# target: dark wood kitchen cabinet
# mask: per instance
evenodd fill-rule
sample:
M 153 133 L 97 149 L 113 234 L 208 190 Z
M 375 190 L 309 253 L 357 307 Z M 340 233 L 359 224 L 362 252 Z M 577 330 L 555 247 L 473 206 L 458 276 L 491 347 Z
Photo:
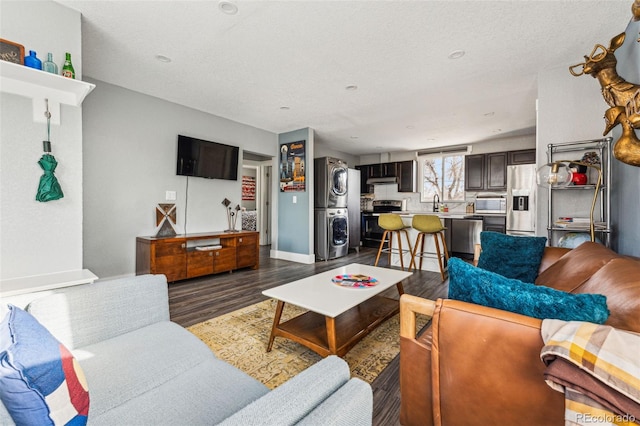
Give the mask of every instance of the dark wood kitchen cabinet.
M 502 191 L 506 190 L 506 178 L 507 152 L 496 152 L 498 153 L 478 154 L 465 156 L 465 191 Z
M 498 153 L 492 153 L 486 154 L 486 182 L 485 189 L 491 191 L 502 191 L 506 190 L 507 184 L 507 152 L 500 152 Z
M 392 163 L 383 163 L 371 165 L 371 173 L 370 177 L 376 178 L 395 177 L 396 175 L 396 163 L 390 162 Z
M 485 189 L 485 154 L 479 154 L 477 155 L 469 155 L 465 156 L 465 191 L 480 191 Z
M 368 173 L 368 166 L 366 165 L 357 165 L 359 166 L 355 166 L 355 169 L 360 171 L 360 193 L 362 194 L 366 194 L 372 192 L 372 187 L 371 187 L 366 183 L 368 178 L 369 178 Z
M 528 149 L 524 150 L 508 151 L 508 165 L 534 164 L 536 163 L 536 149 Z
M 373 192 L 373 186 L 367 184 L 367 180 L 371 178 L 385 178 L 396 177 L 398 186 L 398 192 L 417 192 L 417 162 L 414 160 L 408 160 L 406 161 L 395 162 L 361 165 L 355 166 L 356 170 L 360 170 L 360 189 L 361 193 L 369 193 Z
M 396 163 L 396 176 L 398 183 L 398 192 L 417 192 L 417 161 L 413 160 L 409 160 L 407 161 L 401 161 Z

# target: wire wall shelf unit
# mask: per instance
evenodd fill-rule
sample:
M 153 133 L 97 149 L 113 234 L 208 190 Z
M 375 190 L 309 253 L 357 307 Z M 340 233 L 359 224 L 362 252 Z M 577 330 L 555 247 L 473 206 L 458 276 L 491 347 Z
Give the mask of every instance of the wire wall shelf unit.
M 591 168 L 587 169 L 588 182 L 582 185 L 572 184 L 566 187 L 548 187 L 548 217 L 547 227 L 549 246 L 557 246 L 561 239 L 569 233 L 589 233 L 591 228 L 590 214 L 591 205 L 594 195 L 594 191 L 598 191 L 597 198 L 594 206 L 593 217 L 595 236 L 605 246 L 610 247 L 612 234 L 611 213 L 611 153 L 612 137 L 607 138 L 552 144 L 547 145 L 547 159 L 549 163 L 579 161 L 586 152 L 595 152 L 599 156 L 602 179 L 599 189 L 597 185 L 597 171 Z

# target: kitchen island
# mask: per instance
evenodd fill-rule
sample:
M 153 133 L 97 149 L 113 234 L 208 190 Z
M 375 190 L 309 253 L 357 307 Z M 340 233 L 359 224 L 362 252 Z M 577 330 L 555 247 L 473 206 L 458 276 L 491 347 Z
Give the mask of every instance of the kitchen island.
M 484 227 L 484 219 L 489 216 L 493 219 L 504 220 L 505 215 L 480 215 L 467 213 L 449 212 L 438 212 L 434 213 L 421 211 L 419 212 L 406 211 L 398 213 L 407 227 L 409 238 L 413 248 L 419 232 L 411 227 L 413 216 L 420 214 L 429 214 L 437 215 L 445 228 L 445 239 L 449 251 L 449 255 L 464 258 L 472 258 L 474 246 L 480 242 L 480 234 Z M 425 251 L 429 252 L 434 254 L 432 258 L 423 258 L 422 270 L 436 272 L 440 272 L 438 261 L 436 255 L 435 243 L 432 237 L 425 238 Z M 399 254 L 392 254 L 391 261 L 392 266 L 401 267 Z M 407 252 L 402 259 L 406 269 L 411 264 L 411 257 Z M 393 244 L 397 249 L 397 243 L 395 239 Z M 403 237 L 403 247 L 406 242 Z M 416 269 L 419 264 L 419 258 L 416 265 Z M 380 260 L 386 263 L 386 259 Z

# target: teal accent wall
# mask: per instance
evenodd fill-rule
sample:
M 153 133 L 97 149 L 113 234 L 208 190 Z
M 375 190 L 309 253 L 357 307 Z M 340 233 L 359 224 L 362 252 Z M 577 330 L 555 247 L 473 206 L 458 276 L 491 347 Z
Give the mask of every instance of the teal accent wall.
M 278 251 L 308 255 L 313 254 L 311 238 L 313 225 L 313 206 L 311 205 L 313 185 L 313 134 L 311 129 L 307 128 L 285 133 L 279 135 L 279 149 L 284 144 L 305 140 L 305 174 L 306 186 L 305 191 L 287 192 L 281 192 L 279 184 L 280 172 L 280 156 L 278 160 L 278 167 L 277 171 L 278 181 L 278 222 L 277 247 Z M 296 203 L 292 202 L 296 196 Z

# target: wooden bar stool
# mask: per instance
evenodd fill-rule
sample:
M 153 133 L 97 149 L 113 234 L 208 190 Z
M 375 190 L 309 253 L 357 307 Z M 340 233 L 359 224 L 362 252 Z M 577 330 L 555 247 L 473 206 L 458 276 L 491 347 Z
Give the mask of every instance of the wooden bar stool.
M 377 266 L 381 253 L 385 252 L 388 253 L 388 266 L 391 266 L 391 254 L 395 253 L 399 255 L 402 270 L 404 270 L 404 262 L 403 258 L 405 253 L 411 254 L 412 258 L 409 268 L 410 269 L 413 262 L 413 254 L 407 230 L 401 218 L 398 214 L 381 214 L 378 218 L 378 226 L 384 230 L 382 238 L 377 255 L 374 266 Z M 401 233 L 404 233 L 407 241 L 408 249 L 402 249 Z M 398 248 L 393 248 L 393 234 L 397 235 Z M 388 237 L 388 247 L 384 248 L 385 241 L 386 243 Z
M 442 280 L 445 281 L 445 266 L 443 261 L 443 257 L 448 262 L 449 257 L 444 232 L 446 229 L 442 224 L 440 218 L 435 215 L 414 215 L 412 221 L 412 227 L 419 232 L 414 246 L 412 263 L 414 269 L 418 269 L 417 264 L 416 257 L 420 257 L 419 269 L 422 269 L 423 258 L 430 258 L 437 257 L 440 269 Z M 436 253 L 424 252 L 425 236 L 428 234 L 433 235 L 436 251 Z M 441 253 L 439 239 L 441 239 L 444 253 Z M 417 250 L 420 245 L 420 251 Z

